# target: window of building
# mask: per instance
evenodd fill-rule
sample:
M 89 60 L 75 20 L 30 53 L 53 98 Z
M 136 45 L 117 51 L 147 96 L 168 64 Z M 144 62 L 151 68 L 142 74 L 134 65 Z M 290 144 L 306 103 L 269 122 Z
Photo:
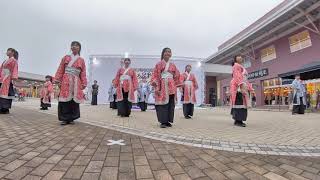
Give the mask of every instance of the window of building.
M 293 52 L 295 52 L 308 47 L 312 46 L 311 38 L 309 33 L 310 32 L 306 30 L 304 31 L 294 35 L 289 38 L 290 47 L 290 51 Z
M 276 59 L 276 53 L 275 46 L 273 45 L 271 46 L 270 46 L 261 50 L 261 62 L 266 62 L 271 60 Z

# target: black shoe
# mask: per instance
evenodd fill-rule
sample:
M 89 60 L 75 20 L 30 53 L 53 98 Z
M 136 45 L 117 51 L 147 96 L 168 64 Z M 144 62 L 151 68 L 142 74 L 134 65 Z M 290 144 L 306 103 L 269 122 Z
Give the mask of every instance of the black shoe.
M 6 114 L 6 109 L 0 109 L 0 114 Z
M 173 124 L 169 123 L 164 124 L 168 127 L 172 127 L 172 125 Z
M 60 123 L 62 126 L 67 125 L 69 123 L 65 121 L 64 121 Z
M 166 128 L 168 126 L 166 124 L 162 124 L 161 123 L 160 128 Z
M 10 114 L 10 112 L 7 108 L 7 110 L 5 110 L 4 109 L 3 114 Z
M 235 123 L 236 126 L 242 127 L 246 127 L 246 124 L 241 122 L 239 123 Z
M 239 126 L 243 125 L 242 124 L 242 122 L 240 121 L 236 121 L 235 120 L 234 125 Z
M 185 119 L 190 119 L 192 117 L 189 116 L 185 116 Z
M 76 123 L 74 121 L 71 121 L 67 123 L 70 124 L 74 125 Z

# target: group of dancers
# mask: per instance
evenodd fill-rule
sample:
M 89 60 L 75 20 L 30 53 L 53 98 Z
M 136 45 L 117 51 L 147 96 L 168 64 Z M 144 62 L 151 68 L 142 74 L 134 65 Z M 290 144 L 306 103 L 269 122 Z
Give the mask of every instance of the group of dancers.
M 163 48 L 160 61 L 155 66 L 150 81 L 154 94 L 156 114 L 161 128 L 171 127 L 174 120 L 175 105 L 177 101 L 177 91 L 180 90 L 182 95 L 183 111 L 185 118 L 189 119 L 193 116 L 194 106 L 196 102 L 196 91 L 198 87 L 197 81 L 195 75 L 191 72 L 192 68 L 191 65 L 186 65 L 185 72 L 181 74 L 177 67 L 171 60 L 172 52 L 170 48 Z M 61 125 L 74 124 L 74 121 L 80 117 L 80 109 L 79 104 L 83 102 L 85 98 L 83 91 L 87 86 L 86 69 L 85 60 L 80 56 L 81 46 L 80 42 L 75 41 L 71 43 L 71 54 L 63 57 L 57 70 L 54 77 L 46 76 L 46 81 L 41 92 L 41 109 L 46 110 L 50 105 L 53 89 L 53 83 L 58 84 L 60 90 L 58 98 L 58 118 L 61 122 Z M 111 102 L 111 107 L 118 110 L 118 115 L 122 117 L 129 117 L 131 113 L 132 104 L 135 100 L 134 92 L 138 90 L 139 106 L 144 112 L 147 108 L 146 100 L 149 95 L 142 92 L 147 83 L 145 77 L 139 85 L 138 80 L 135 70 L 130 67 L 131 62 L 130 58 L 125 58 L 123 67 L 119 69 L 112 83 L 115 88 L 113 95 L 114 101 Z M 232 108 L 231 113 L 236 125 L 244 127 L 243 121 L 247 119 L 248 97 L 253 90 L 251 84 L 246 80 L 247 74 L 245 68 L 241 65 L 243 60 L 241 56 L 236 56 L 233 65 L 233 77 L 231 83 L 231 92 Z M 18 53 L 15 49 L 9 48 L 7 52 L 8 59 L 3 62 L 0 69 L 1 74 L 0 79 L 0 113 L 5 114 L 9 113 L 14 95 L 13 88 L 13 81 L 18 78 Z M 98 87 L 95 81 L 96 96 L 98 92 Z
M 129 117 L 131 113 L 132 103 L 135 103 L 135 91 L 137 91 L 138 97 L 138 105 L 142 111 L 147 111 L 147 101 L 152 91 L 154 92 L 155 106 L 158 120 L 161 128 L 171 127 L 174 119 L 175 105 L 177 101 L 177 91 L 180 90 L 182 94 L 183 110 L 185 118 L 188 119 L 192 118 L 194 109 L 194 105 L 196 102 L 196 95 L 195 93 L 198 88 L 197 81 L 194 74 L 191 73 L 192 65 L 187 65 L 183 74 L 181 74 L 175 64 L 170 60 L 172 53 L 170 48 L 164 48 L 161 55 L 161 60 L 155 65 L 150 82 L 147 82 L 147 78 L 144 76 L 139 84 L 135 70 L 130 67 L 131 62 L 130 58 L 125 58 L 123 62 L 123 66 L 118 70 L 116 75 L 112 82 L 112 86 L 109 90 L 110 107 L 114 109 L 118 109 L 118 115 L 122 117 Z M 150 89 L 149 84 L 151 85 L 153 90 Z

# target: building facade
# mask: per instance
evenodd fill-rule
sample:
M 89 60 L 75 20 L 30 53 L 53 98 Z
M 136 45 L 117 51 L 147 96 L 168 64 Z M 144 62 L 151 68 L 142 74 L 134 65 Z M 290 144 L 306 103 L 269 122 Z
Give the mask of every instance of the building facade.
M 14 87 L 16 91 L 17 94 L 22 93 L 27 97 L 39 97 L 41 88 L 43 84 L 45 81 L 45 76 L 43 75 L 19 71 L 18 74 L 18 78 L 15 82 L 14 80 Z
M 43 75 L 31 73 L 19 71 L 18 74 L 18 79 L 14 81 L 14 88 L 16 92 L 16 94 L 20 94 L 23 93 L 25 97 L 38 98 L 40 97 L 40 92 L 45 82 L 45 75 Z M 54 84 L 54 97 L 57 98 L 59 91 L 58 85 Z
M 230 65 L 235 55 L 242 55 L 245 60 L 244 66 L 247 68 L 249 75 L 248 79 L 253 85 L 255 89 L 257 102 L 258 106 L 288 107 L 291 97 L 291 83 L 295 74 L 301 74 L 306 86 L 311 106 L 317 107 L 319 105 L 320 77 L 320 30 L 320 23 L 319 18 L 320 2 L 309 0 L 292 0 L 285 1 L 254 23 L 218 48 L 218 52 L 207 59 L 207 63 L 214 63 Z M 228 78 L 218 77 L 217 80 L 219 82 L 221 91 L 219 99 L 226 100 L 229 95 L 229 85 L 231 78 L 230 75 Z
M 261 48 L 254 51 L 256 59 L 250 59 L 250 65 L 247 65 L 247 69 L 249 74 L 249 80 L 254 86 L 257 97 L 257 105 L 261 106 L 264 105 L 288 105 L 291 80 L 283 79 L 278 76 L 283 73 L 300 69 L 309 64 L 313 63 L 320 62 L 320 35 L 309 31 L 304 28 L 301 28 L 291 34 L 273 42 Z M 308 37 L 296 45 L 301 46 L 300 50 L 293 51 L 290 42 L 290 38 L 299 34 L 300 33 L 307 33 Z M 231 78 L 230 76 L 229 78 L 221 80 L 221 85 L 220 87 L 223 92 L 228 89 Z M 269 51 L 269 54 L 263 53 L 265 51 Z

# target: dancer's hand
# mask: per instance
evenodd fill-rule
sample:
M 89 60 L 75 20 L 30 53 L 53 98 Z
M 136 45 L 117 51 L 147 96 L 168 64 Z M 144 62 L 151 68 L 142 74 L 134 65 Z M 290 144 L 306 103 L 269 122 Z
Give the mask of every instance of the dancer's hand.
M 245 84 L 241 84 L 240 87 L 241 94 L 242 93 L 247 93 L 248 91 L 248 90 Z

